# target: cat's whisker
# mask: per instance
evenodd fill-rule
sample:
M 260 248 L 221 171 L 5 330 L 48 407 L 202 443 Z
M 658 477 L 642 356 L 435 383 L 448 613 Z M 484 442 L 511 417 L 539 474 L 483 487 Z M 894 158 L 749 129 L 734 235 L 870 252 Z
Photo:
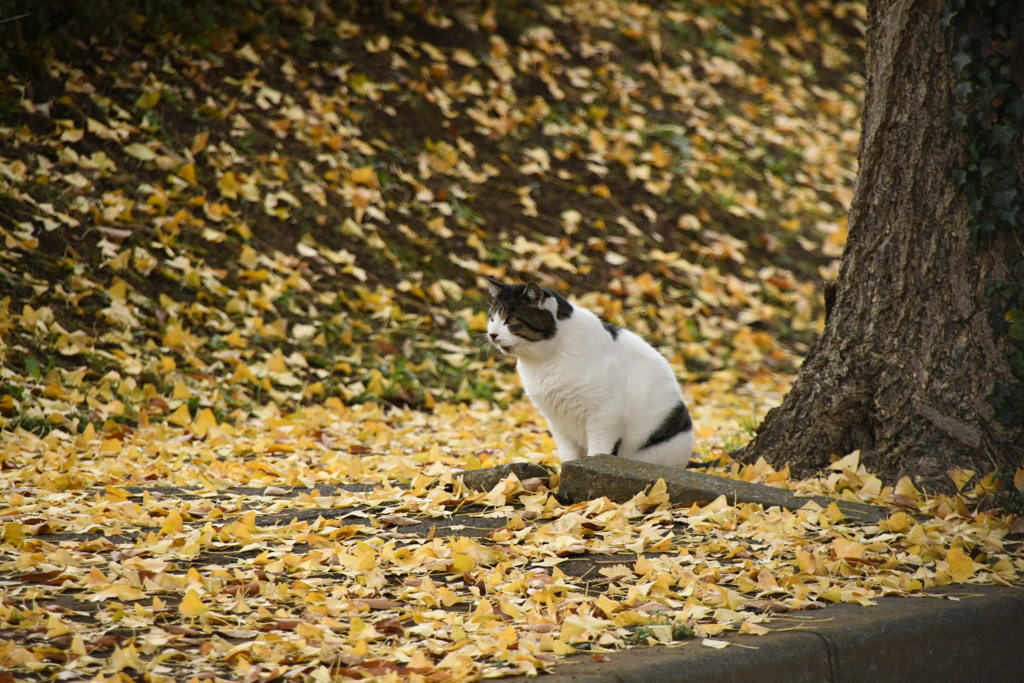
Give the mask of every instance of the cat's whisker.
M 479 333 L 471 337 L 473 344 L 483 352 L 489 355 L 497 355 L 501 352 L 495 347 L 487 333 Z

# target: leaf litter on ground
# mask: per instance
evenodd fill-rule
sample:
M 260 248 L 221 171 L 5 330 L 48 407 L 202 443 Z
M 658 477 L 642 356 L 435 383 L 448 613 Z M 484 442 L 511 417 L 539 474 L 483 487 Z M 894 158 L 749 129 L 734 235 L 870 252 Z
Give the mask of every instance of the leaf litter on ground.
M 728 632 L 763 634 L 775 618 L 842 602 L 862 604 L 952 583 L 1022 584 L 1021 524 L 988 505 L 1001 488 L 1024 492 L 1024 479 L 955 470 L 956 496 L 925 495 L 907 479 L 886 487 L 850 453 L 819 478 L 797 481 L 763 463 L 736 463 L 729 455 L 780 400 L 823 320 L 818 281 L 835 278 L 856 167 L 864 11 L 860 3 L 678 3 L 666 9 L 609 0 L 598 3 L 455 3 L 451 12 L 398 1 L 379 14 L 297 2 L 266 17 L 281 34 L 226 32 L 205 44 L 160 34 L 133 49 L 102 43 L 46 59 L 46 75 L 10 76 L 1 87 L 9 112 L 0 123 L 0 582 L 0 666 L 19 675 L 66 680 L 308 679 L 463 680 L 548 670 L 567 654 L 694 639 L 716 648 Z M 889 506 L 891 513 L 881 524 L 852 524 L 833 506 L 788 511 L 720 500 L 674 508 L 659 484 L 628 502 L 560 503 L 542 483 L 505 480 L 488 492 L 467 491 L 456 472 L 520 461 L 554 466 L 553 444 L 538 413 L 522 399 L 512 369 L 476 345 L 485 323 L 480 276 L 534 277 L 652 340 L 672 362 L 692 403 L 701 456 L 718 475 Z
M 8 448 L 22 461 L 6 471 L 0 570 L 4 586 L 0 628 L 4 666 L 36 675 L 183 680 L 191 676 L 230 678 L 377 676 L 425 680 L 459 680 L 544 671 L 571 652 L 603 652 L 642 643 L 671 643 L 685 636 L 714 639 L 728 632 L 765 634 L 774 617 L 843 602 L 871 605 L 881 595 L 911 595 L 925 588 L 956 583 L 1022 584 L 1024 553 L 1008 536 L 1010 519 L 976 507 L 987 483 L 980 480 L 957 496 L 924 497 L 908 480 L 884 487 L 851 455 L 815 480 L 795 481 L 764 464 L 720 463 L 716 474 L 887 505 L 894 511 L 880 524 L 853 524 L 834 506 L 809 505 L 797 511 L 717 500 L 683 507 L 670 505 L 663 482 L 623 504 L 602 498 L 564 506 L 542 485 L 527 491 L 513 475 L 485 492 L 466 490 L 456 474 L 471 453 L 483 465 L 512 460 L 552 465 L 550 438 L 526 402 L 502 410 L 485 403 L 439 406 L 435 413 L 332 402 L 283 415 L 271 410 L 239 427 L 210 426 L 201 437 L 191 428 L 152 424 L 122 438 L 114 449 L 102 435 L 21 434 Z
M 302 3 L 261 18 L 292 39 L 256 32 L 249 43 L 227 30 L 206 46 L 160 34 L 133 51 L 116 42 L 48 59 L 45 74 L 9 78 L 2 88 L 11 112 L 0 125 L 0 331 L 0 423 L 41 433 L 54 428 L 79 433 L 89 421 L 109 432 L 154 420 L 183 424 L 207 407 L 220 421 L 243 419 L 267 401 L 286 409 L 336 396 L 348 402 L 381 401 L 430 409 L 438 401 L 513 400 L 516 390 L 503 363 L 474 347 L 483 326 L 481 276 L 534 277 L 648 337 L 665 352 L 687 384 L 755 395 L 785 383 L 823 323 L 818 280 L 834 277 L 855 169 L 859 109 L 862 6 L 809 12 L 801 5 L 728 4 L 715 11 L 696 5 L 661 11 L 629 3 L 544 5 L 510 3 L 489 10 L 468 2 L 446 15 L 398 2 L 379 14 Z M 313 57 L 300 59 L 303 44 L 322 44 Z M 756 425 L 757 409 L 741 416 Z

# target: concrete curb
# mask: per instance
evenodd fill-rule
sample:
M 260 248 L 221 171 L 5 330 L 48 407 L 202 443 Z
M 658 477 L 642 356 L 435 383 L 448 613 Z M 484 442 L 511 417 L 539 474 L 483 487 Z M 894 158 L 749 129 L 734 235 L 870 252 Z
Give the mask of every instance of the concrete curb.
M 697 639 L 679 647 L 642 647 L 606 654 L 608 661 L 596 662 L 592 655 L 576 655 L 557 665 L 554 673 L 535 678 L 518 677 L 503 679 L 512 683 L 686 683 L 718 682 L 741 683 L 856 683 L 886 681 L 933 683 L 940 681 L 1018 682 L 1024 679 L 1024 588 L 963 585 L 929 591 L 930 598 L 881 598 L 874 607 L 839 605 L 820 610 L 781 615 L 772 627 L 793 630 L 761 636 L 726 635 L 719 638 L 735 644 L 723 649 L 704 648 Z

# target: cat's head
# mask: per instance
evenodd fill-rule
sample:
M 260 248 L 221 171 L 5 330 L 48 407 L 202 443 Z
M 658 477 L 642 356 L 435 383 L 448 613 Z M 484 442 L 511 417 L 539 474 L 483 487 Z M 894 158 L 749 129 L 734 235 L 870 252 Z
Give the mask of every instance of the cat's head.
M 533 283 L 511 285 L 489 278 L 492 303 L 489 311 L 487 331 L 489 341 L 502 352 L 519 357 L 527 355 L 542 342 L 553 339 L 557 333 L 559 321 L 567 319 L 572 315 L 573 307 L 566 299 Z

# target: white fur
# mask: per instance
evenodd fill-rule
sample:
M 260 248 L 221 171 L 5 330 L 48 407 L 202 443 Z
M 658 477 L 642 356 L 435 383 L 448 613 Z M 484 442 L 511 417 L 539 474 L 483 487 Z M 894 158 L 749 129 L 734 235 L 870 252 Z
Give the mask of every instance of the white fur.
M 659 444 L 640 450 L 642 446 L 683 397 L 670 366 L 664 357 L 637 335 L 622 328 L 614 340 L 597 315 L 575 304 L 571 316 L 557 321 L 557 332 L 551 339 L 529 342 L 514 335 L 502 319 L 491 315 L 487 330 L 495 344 L 518 359 L 517 368 L 526 392 L 549 423 L 561 460 L 568 461 L 583 456 L 611 453 L 616 442 L 621 439 L 618 456 L 664 465 L 686 467 L 694 445 L 692 429 Z M 541 304 L 555 315 L 557 306 L 555 299 L 549 296 Z

